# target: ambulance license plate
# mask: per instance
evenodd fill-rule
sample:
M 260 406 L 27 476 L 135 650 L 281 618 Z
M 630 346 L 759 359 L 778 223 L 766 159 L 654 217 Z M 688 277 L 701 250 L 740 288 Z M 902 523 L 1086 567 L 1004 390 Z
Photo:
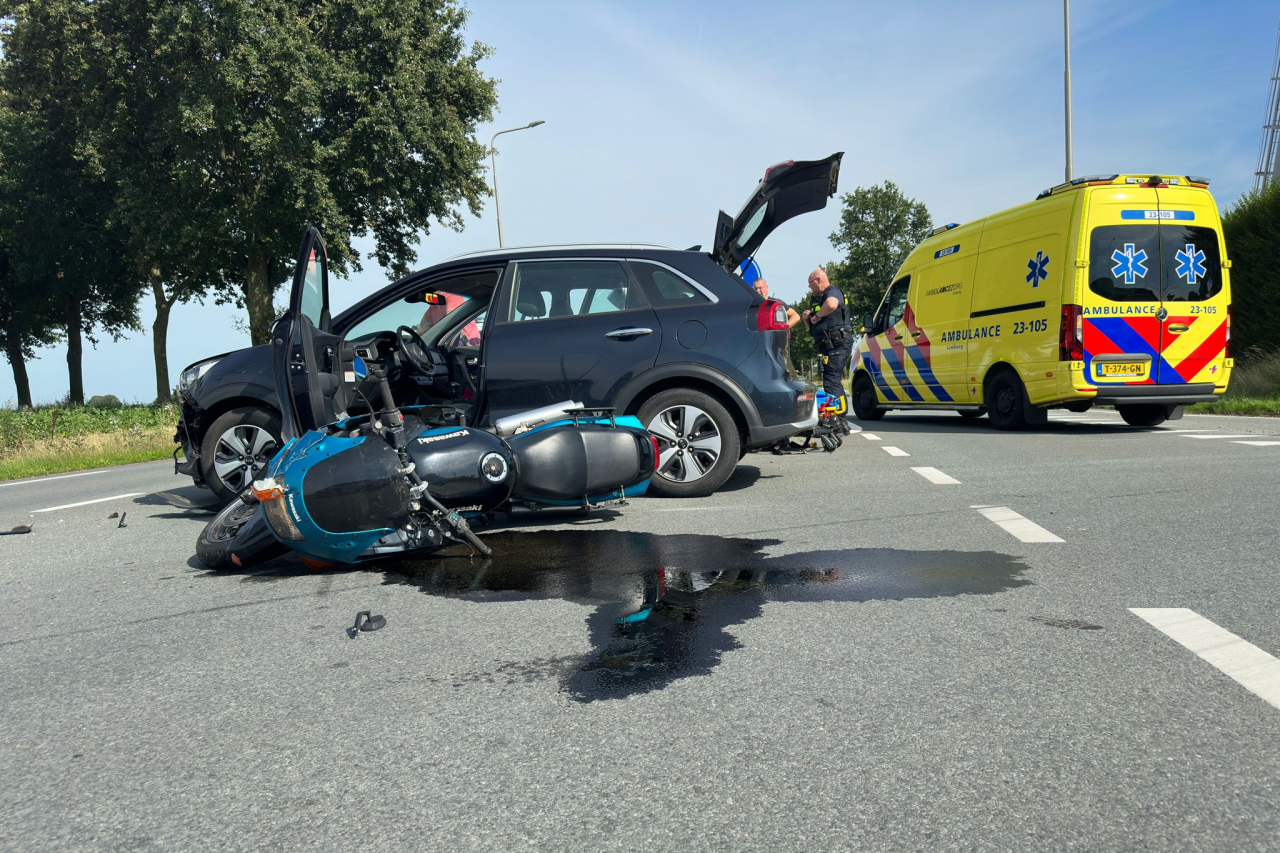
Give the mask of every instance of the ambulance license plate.
M 1098 365 L 1098 375 L 1110 377 L 1141 377 L 1144 372 L 1144 363 L 1103 363 Z

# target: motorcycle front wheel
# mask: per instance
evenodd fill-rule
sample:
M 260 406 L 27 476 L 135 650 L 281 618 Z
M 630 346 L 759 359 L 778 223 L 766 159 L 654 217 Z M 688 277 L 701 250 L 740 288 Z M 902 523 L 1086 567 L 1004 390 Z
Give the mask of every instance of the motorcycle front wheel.
M 236 497 L 205 526 L 198 539 L 196 549 L 198 560 L 209 569 L 224 570 L 249 568 L 286 553 L 288 549 L 275 538 L 258 503 L 248 504 Z

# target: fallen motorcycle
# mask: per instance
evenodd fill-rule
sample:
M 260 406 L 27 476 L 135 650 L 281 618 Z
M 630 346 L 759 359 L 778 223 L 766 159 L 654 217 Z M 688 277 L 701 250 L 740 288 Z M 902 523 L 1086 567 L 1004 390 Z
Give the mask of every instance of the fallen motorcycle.
M 341 351 L 341 341 L 326 342 L 327 286 L 323 240 L 309 228 L 294 280 L 291 309 L 272 329 L 272 345 L 285 442 L 268 467 L 267 474 L 214 516 L 199 536 L 196 554 L 204 565 L 217 569 L 247 567 L 292 550 L 313 567 L 362 562 L 390 556 L 433 551 L 458 542 L 485 556 L 492 552 L 472 530 L 470 522 L 519 507 L 534 509 L 620 505 L 645 491 L 660 456 L 656 441 L 633 416 L 617 416 L 609 409 L 586 409 L 571 401 L 503 418 L 485 428 L 469 425 L 467 409 L 450 405 L 397 407 L 388 378 L 392 371 L 414 369 L 413 330 L 403 326 L 395 334 L 363 341 L 348 367 L 356 395 L 368 402 L 367 388 L 381 405 L 302 430 L 309 414 L 333 411 L 328 402 L 341 386 L 320 368 L 317 354 Z M 304 306 L 324 306 L 314 320 Z

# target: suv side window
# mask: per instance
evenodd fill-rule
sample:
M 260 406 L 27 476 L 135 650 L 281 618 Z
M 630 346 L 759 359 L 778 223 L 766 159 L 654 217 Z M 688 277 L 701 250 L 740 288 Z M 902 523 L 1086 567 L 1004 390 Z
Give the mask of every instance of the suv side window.
M 517 322 L 619 312 L 644 305 L 643 298 L 631 284 L 624 268 L 619 261 L 566 261 L 525 262 L 517 264 L 514 276 L 509 320 Z
M 872 334 L 882 334 L 897 324 L 903 318 L 908 298 L 910 279 L 909 275 L 899 280 L 892 285 L 875 319 L 874 329 L 868 332 Z
M 656 264 L 632 261 L 630 264 L 635 275 L 646 292 L 651 305 L 656 308 L 691 305 L 708 303 L 710 300 L 692 284 L 684 278 L 672 271 Z

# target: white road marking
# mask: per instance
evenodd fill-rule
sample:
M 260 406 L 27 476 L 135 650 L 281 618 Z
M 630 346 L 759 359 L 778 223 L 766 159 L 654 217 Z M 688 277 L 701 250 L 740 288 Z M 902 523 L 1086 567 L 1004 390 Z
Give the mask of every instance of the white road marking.
M 1207 435 L 1199 435 L 1184 434 L 1180 437 L 1195 439 L 1246 439 L 1256 437 L 1250 434 L 1236 435 L 1221 435 L 1217 434 Z
M 37 483 L 68 478 L 85 476 L 104 473 L 100 471 L 92 471 L 52 476 L 6 483 L 0 483 L 0 488 L 20 485 Z
M 921 476 L 935 484 L 959 484 L 961 482 L 933 467 L 912 467 L 912 470 Z
M 1064 540 L 1037 524 L 1024 517 L 1007 507 L 973 507 L 978 509 L 980 513 L 1018 539 L 1024 542 L 1064 542 Z
M 890 456 L 899 457 L 906 457 L 910 455 L 909 453 L 895 446 L 882 446 L 882 450 L 886 451 Z
M 1244 445 L 1265 447 L 1266 446 L 1276 446 L 1280 445 L 1280 441 L 1271 441 L 1259 440 L 1257 441 L 1234 441 L 1231 443 L 1236 443 Z
M 1165 429 L 1160 431 L 1162 433 L 1174 434 L 1185 433 L 1196 433 L 1215 432 L 1211 429 Z
M 129 493 L 119 495 L 75 503 L 36 510 L 31 513 L 38 513 L 49 512 L 105 502 L 140 496 L 145 493 Z
M 870 440 L 877 441 L 882 439 L 877 435 L 870 433 L 863 432 L 861 434 L 863 438 Z
M 1275 707 L 1280 708 L 1280 660 L 1187 608 L 1130 608 L 1131 612 L 1194 653 Z

